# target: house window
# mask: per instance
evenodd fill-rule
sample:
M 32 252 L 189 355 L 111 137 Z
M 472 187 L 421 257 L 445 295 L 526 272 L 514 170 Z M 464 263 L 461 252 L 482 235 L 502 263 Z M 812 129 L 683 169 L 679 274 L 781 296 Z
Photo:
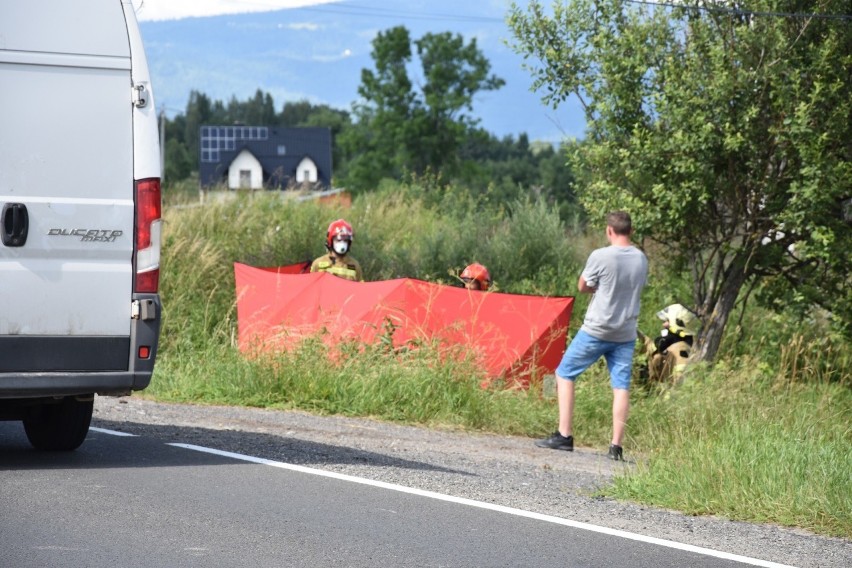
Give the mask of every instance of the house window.
M 251 170 L 239 170 L 239 187 L 242 189 L 251 189 Z
M 277 154 L 281 156 L 286 155 L 286 146 L 284 145 L 278 145 L 277 148 Z

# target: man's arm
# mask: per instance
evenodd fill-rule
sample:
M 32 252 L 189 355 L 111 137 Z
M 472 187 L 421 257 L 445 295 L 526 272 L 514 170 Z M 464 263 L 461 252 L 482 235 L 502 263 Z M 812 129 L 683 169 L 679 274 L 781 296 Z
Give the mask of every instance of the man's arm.
M 584 277 L 581 275 L 578 281 L 578 288 L 579 292 L 584 293 L 588 293 L 592 294 L 596 292 L 596 287 L 592 287 L 588 285 Z

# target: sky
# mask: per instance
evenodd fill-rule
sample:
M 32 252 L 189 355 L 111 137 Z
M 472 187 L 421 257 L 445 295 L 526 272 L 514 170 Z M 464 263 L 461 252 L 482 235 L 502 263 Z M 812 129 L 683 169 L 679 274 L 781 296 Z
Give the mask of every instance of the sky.
M 543 104 L 540 93 L 531 92 L 532 78 L 523 67 L 524 61 L 505 44 L 509 34 L 503 20 L 511 0 L 475 0 L 457 4 L 458 0 L 132 0 L 140 24 L 159 106 L 170 117 L 184 110 L 191 90 L 199 90 L 215 100 L 248 99 L 259 88 L 273 95 L 277 109 L 285 102 L 302 100 L 350 111 L 357 98 L 362 69 L 372 67 L 371 40 L 381 31 L 395 25 L 405 25 L 415 38 L 427 32 L 451 31 L 474 39 L 491 64 L 491 71 L 507 81 L 498 91 L 480 92 L 475 97 L 472 114 L 486 130 L 500 137 L 527 133 L 531 139 L 557 143 L 567 138 L 583 138 L 585 129 L 584 115 L 577 101 L 567 101 L 555 109 Z M 415 66 L 409 71 L 414 82 L 423 80 Z
M 242 13 L 271 11 L 289 8 L 295 8 L 330 3 L 337 0 L 132 0 L 137 13 L 137 20 L 142 21 L 155 21 L 179 19 L 190 17 L 201 17 Z

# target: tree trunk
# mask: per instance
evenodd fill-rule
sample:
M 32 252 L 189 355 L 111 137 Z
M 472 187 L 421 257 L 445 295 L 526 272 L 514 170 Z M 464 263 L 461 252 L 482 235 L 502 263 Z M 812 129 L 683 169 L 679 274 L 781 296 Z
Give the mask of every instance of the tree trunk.
M 712 311 L 707 319 L 705 328 L 698 341 L 698 345 L 694 355 L 694 361 L 712 361 L 715 357 L 720 346 L 728 319 L 747 277 L 745 268 L 746 264 L 746 258 L 738 256 L 732 262 L 726 271 L 721 286 L 721 290 Z

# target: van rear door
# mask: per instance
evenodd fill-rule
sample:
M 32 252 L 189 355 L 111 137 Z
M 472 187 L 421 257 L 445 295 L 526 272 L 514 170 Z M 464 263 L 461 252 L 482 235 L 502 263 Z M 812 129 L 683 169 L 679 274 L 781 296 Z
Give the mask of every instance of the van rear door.
M 128 371 L 129 360 L 133 279 L 134 205 L 133 111 L 130 46 L 122 5 L 118 0 L 75 2 L 44 0 L 37 3 L 21 2 L 4 3 L 0 27 L 0 206 L 4 209 L 0 225 L 5 241 L 0 247 L 0 372 Z M 14 11 L 35 11 L 40 17 L 15 17 Z

